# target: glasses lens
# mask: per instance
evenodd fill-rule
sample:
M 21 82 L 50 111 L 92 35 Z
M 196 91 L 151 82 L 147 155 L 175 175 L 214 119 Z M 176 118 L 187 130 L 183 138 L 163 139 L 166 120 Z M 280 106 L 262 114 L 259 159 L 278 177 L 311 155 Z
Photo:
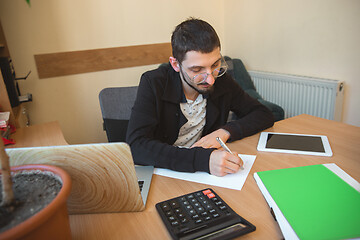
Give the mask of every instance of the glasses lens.
M 221 66 L 220 68 L 216 68 L 213 72 L 212 75 L 216 78 L 221 76 L 224 75 L 227 70 L 227 66 L 225 65 L 221 65 Z
M 208 76 L 207 73 L 200 73 L 202 74 L 198 74 L 193 77 L 193 81 L 197 83 L 201 82 L 206 80 L 207 76 Z
M 212 73 L 212 74 L 215 79 L 225 74 L 226 70 L 227 70 L 226 66 L 222 66 L 221 68 L 216 68 Z M 206 80 L 209 74 L 205 73 L 201 73 L 203 74 L 198 74 L 193 77 L 193 81 L 197 83 L 202 82 Z

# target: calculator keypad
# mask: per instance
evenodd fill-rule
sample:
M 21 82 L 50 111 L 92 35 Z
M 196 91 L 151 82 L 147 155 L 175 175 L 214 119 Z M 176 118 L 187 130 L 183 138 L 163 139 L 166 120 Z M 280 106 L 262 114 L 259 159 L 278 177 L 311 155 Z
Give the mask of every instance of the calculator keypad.
M 156 204 L 156 207 L 171 235 L 176 239 L 180 239 L 188 235 L 200 236 L 204 234 L 210 233 L 215 230 L 222 227 L 240 222 L 243 220 L 246 224 L 248 222 L 235 213 L 212 189 L 205 189 L 203 190 L 185 195 Z

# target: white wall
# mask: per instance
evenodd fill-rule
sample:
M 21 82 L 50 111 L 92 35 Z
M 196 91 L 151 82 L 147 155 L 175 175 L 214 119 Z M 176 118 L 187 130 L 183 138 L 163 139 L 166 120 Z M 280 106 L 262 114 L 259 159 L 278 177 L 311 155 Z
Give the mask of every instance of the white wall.
M 25 75 L 30 69 L 32 73 L 27 81 L 20 82 L 20 87 L 23 94 L 28 92 L 33 94 L 33 102 L 28 104 L 31 122 L 35 124 L 58 120 L 64 133 L 66 140 L 71 143 L 105 142 L 106 136 L 102 129 L 102 122 L 100 109 L 98 101 L 98 94 L 104 87 L 137 85 L 141 74 L 145 71 L 157 67 L 157 65 L 137 67 L 44 79 L 39 80 L 33 56 L 37 54 L 136 45 L 169 42 L 172 31 L 176 25 L 190 16 L 199 17 L 211 23 L 217 30 L 222 39 L 224 34 L 223 27 L 223 5 L 213 0 L 201 0 L 197 1 L 183 0 L 179 1 L 157 0 L 150 1 L 144 0 L 106 0 L 101 1 L 93 0 L 31 0 L 31 8 L 26 4 L 25 0 L 0 0 L 0 16 L 7 42 L 17 75 Z
M 264 0 L 260 1 L 248 0 L 227 0 L 225 7 L 225 42 L 227 54 L 231 56 L 241 58 L 249 70 L 258 70 L 326 78 L 345 81 L 345 97 L 343 111 L 343 122 L 360 126 L 360 32 L 360 1 L 356 0 Z

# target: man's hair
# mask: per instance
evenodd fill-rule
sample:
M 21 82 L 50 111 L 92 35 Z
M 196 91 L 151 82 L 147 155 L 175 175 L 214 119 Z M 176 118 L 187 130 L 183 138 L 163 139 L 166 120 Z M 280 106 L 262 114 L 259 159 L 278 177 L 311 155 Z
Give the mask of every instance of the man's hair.
M 208 23 L 202 20 L 193 18 L 189 18 L 177 26 L 174 31 L 171 38 L 172 50 L 173 57 L 177 59 L 180 63 L 184 60 L 185 56 L 188 51 L 195 51 L 203 53 L 209 53 L 213 51 L 216 47 L 220 47 L 220 41 L 218 36 L 216 32 L 212 26 Z

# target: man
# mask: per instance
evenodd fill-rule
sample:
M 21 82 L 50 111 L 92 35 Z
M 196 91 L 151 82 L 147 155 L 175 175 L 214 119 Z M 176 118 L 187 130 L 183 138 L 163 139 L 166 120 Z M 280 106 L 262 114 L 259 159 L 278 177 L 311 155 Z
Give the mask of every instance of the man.
M 226 72 L 227 66 L 220 52 L 220 41 L 214 29 L 205 21 L 191 18 L 183 22 L 175 28 L 171 39 L 173 56 L 169 57 L 169 64 L 143 74 L 141 78 L 136 99 L 130 119 L 127 134 L 127 141 L 130 145 L 135 164 L 148 165 L 175 170 L 188 172 L 203 171 L 219 176 L 237 172 L 243 163 L 236 153 L 232 154 L 220 149 L 220 145 L 216 140 L 217 136 L 225 142 L 229 140 L 237 140 L 253 134 L 272 126 L 274 121 L 272 113 L 264 106 L 244 92 L 236 82 Z M 233 111 L 240 119 L 227 123 L 229 111 Z

